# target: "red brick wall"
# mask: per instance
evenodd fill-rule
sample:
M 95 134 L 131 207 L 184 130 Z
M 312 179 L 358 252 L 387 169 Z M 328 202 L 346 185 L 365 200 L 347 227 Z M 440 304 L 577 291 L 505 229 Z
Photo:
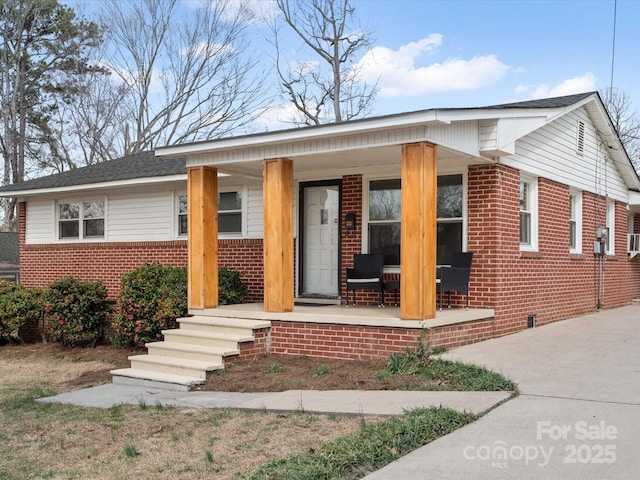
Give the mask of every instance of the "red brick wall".
M 598 300 L 598 260 L 592 254 L 592 244 L 595 236 L 596 216 L 603 224 L 606 205 L 605 200 L 583 192 L 582 255 L 569 254 L 569 187 L 541 178 L 538 182 L 538 203 L 539 247 L 537 252 L 521 252 L 519 246 L 519 172 L 503 165 L 469 167 L 469 225 L 468 234 L 469 250 L 475 252 L 471 283 L 471 306 L 494 308 L 496 313 L 496 335 L 502 335 L 526 328 L 528 315 L 535 315 L 537 325 L 575 316 L 596 310 Z M 631 279 L 631 267 L 626 254 L 626 220 L 625 205 L 618 203 L 616 207 L 615 249 L 616 255 L 603 257 L 604 287 L 600 292 L 600 302 L 605 309 L 627 304 L 630 300 L 629 284 Z
M 362 326 L 272 321 L 270 340 L 267 353 L 278 355 L 303 355 L 320 358 L 369 359 L 383 359 L 396 352 L 415 348 L 423 334 L 423 330 L 406 328 Z M 451 348 L 493 338 L 493 320 L 486 320 L 430 329 L 423 341 L 433 347 Z
M 224 265 L 235 269 L 241 272 L 241 278 L 247 284 L 249 291 L 249 295 L 248 302 L 262 302 L 264 290 L 264 272 L 263 249 L 263 243 L 262 239 L 223 239 L 219 241 L 219 265 Z

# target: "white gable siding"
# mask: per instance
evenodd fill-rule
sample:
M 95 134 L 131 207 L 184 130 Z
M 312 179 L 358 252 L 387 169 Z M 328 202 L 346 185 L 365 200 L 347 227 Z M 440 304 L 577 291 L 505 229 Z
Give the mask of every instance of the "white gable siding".
M 52 200 L 36 199 L 30 199 L 27 203 L 27 220 L 25 236 L 25 242 L 28 244 L 34 244 L 51 243 L 53 239 L 55 223 L 54 216 L 54 204 Z
M 626 202 L 628 198 L 628 190 L 613 161 L 609 160 L 603 170 L 603 158 L 607 153 L 597 137 L 595 128 L 583 108 L 562 117 L 546 126 L 541 128 L 517 141 L 515 154 L 501 159 L 502 163 L 527 172 L 580 190 L 602 194 L 607 193 L 610 197 L 620 201 Z M 576 146 L 577 125 L 580 118 L 585 124 L 585 143 L 583 155 L 577 153 Z
M 134 192 L 120 192 L 108 195 L 108 218 L 107 223 L 108 241 L 117 242 L 148 241 L 156 241 L 169 240 L 173 238 L 174 208 L 174 195 L 171 190 L 143 189 L 138 189 Z

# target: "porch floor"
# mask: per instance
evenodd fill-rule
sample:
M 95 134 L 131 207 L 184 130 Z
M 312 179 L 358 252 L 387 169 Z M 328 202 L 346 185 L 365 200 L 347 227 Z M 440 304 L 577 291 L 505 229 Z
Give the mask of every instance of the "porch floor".
M 459 308 L 445 309 L 436 311 L 436 318 L 424 320 L 401 320 L 399 307 L 388 306 L 384 308 L 361 306 L 327 305 L 311 306 L 305 305 L 301 306 L 296 305 L 293 312 L 285 312 L 281 313 L 265 312 L 263 303 L 251 303 L 235 305 L 223 305 L 213 309 L 189 309 L 189 314 L 227 318 L 237 318 L 257 320 L 269 320 L 360 326 L 395 327 L 420 329 L 446 326 L 493 318 L 495 314 L 493 309 L 469 309 Z

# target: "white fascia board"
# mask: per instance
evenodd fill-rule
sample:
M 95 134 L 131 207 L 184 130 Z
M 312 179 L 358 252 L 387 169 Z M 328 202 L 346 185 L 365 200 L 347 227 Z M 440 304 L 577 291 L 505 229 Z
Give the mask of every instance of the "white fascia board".
M 596 96 L 590 97 L 591 103 L 585 107 L 597 130 L 597 134 L 600 139 L 609 149 L 609 154 L 616 162 L 618 170 L 623 178 L 628 188 L 638 190 L 640 189 L 640 179 L 626 150 L 622 142 L 602 101 L 596 101 Z
M 23 197 L 56 193 L 61 193 L 76 192 L 103 189 L 109 189 L 133 186 L 160 184 L 181 181 L 187 182 L 187 174 L 181 174 L 179 175 L 171 175 L 159 177 L 146 177 L 108 182 L 46 188 L 26 190 L 21 190 L 5 192 L 0 192 L 0 197 L 5 197 L 9 198 L 18 197 Z
M 366 120 L 271 132 L 179 145 L 162 147 L 155 150 L 156 157 L 180 157 L 238 149 L 243 149 L 304 141 L 311 141 L 329 137 L 337 137 L 356 134 L 369 133 L 382 130 L 405 128 L 422 125 L 445 125 L 462 121 L 473 121 L 487 119 L 532 118 L 531 117 L 543 118 L 546 122 L 562 113 L 566 112 L 566 108 L 519 109 L 515 108 L 495 109 L 436 109 L 382 117 Z
M 640 192 L 633 191 L 629 191 L 629 205 L 633 207 L 640 207 Z

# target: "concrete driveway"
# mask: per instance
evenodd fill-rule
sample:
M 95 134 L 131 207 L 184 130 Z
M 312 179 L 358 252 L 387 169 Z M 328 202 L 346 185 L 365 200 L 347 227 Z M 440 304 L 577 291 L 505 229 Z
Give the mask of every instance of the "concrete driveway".
M 631 305 L 528 330 L 517 334 L 456 349 L 447 354 L 448 358 L 480 364 L 505 374 L 519 384 L 521 395 L 488 413 L 478 421 L 432 443 L 366 477 L 367 480 L 395 479 L 640 479 L 640 305 Z

